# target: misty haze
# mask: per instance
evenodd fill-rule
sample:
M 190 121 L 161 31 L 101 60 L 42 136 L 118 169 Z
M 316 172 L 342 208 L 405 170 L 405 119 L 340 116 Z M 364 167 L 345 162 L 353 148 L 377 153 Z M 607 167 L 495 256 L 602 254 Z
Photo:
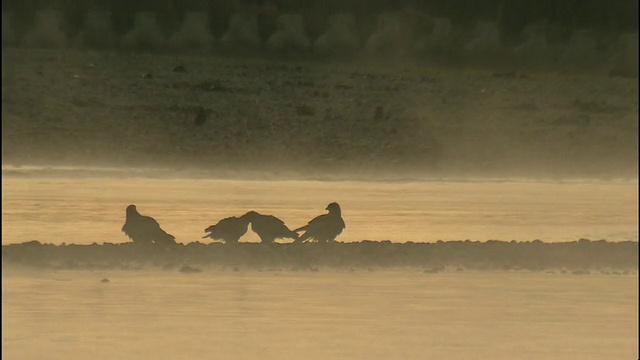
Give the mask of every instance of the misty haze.
M 362 1 L 191 1 L 25 2 L 13 0 L 2 3 L 2 356 L 11 359 L 201 359 L 638 359 L 638 2 L 486 0 Z

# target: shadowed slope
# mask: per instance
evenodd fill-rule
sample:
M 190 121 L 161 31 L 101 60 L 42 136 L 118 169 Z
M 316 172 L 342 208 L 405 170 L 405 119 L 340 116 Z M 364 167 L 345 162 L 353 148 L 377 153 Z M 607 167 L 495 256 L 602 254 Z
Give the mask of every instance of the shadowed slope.
M 321 215 L 313 219 L 305 226 L 294 230 L 296 232 L 305 231 L 305 233 L 301 235 L 298 241 L 315 240 L 319 242 L 333 242 L 346 226 L 341 216 L 341 211 L 340 206 L 336 203 L 330 203 L 327 207 L 328 214 Z
M 138 244 L 149 245 L 153 244 L 158 245 L 172 245 L 176 244 L 175 237 L 167 233 L 162 229 L 157 221 L 151 217 L 145 216 L 139 214 L 135 205 L 129 205 L 126 210 L 126 221 L 121 230 L 135 243 Z

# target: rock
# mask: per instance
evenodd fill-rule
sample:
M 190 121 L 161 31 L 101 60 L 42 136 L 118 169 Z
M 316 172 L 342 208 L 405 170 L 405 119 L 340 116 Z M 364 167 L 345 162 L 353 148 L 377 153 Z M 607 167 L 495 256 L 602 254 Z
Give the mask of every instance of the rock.
M 178 65 L 173 68 L 173 72 L 175 72 L 186 73 L 187 71 L 185 66 L 183 65 Z
M 297 106 L 296 111 L 297 115 L 302 116 L 311 116 L 315 115 L 315 108 L 311 107 L 313 106 L 305 105 L 300 105 L 302 106 Z
M 179 271 L 182 273 L 199 273 L 203 271 L 200 269 L 191 267 L 187 265 L 181 267 Z

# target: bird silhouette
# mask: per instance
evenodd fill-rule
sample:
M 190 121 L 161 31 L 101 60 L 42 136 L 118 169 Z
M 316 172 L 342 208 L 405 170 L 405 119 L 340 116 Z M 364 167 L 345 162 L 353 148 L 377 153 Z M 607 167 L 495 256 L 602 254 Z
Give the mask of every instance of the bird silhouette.
M 221 220 L 217 223 L 206 228 L 205 231 L 209 233 L 202 238 L 209 238 L 222 241 L 228 244 L 235 244 L 239 242 L 239 239 L 248 231 L 249 220 L 242 217 L 229 217 Z
M 336 237 L 341 234 L 343 230 L 346 226 L 341 216 L 341 209 L 338 203 L 332 202 L 325 208 L 329 213 L 318 216 L 310 221 L 307 225 L 294 230 L 296 232 L 305 231 L 296 242 L 303 242 L 309 240 L 314 240 L 326 243 L 335 241 Z
M 126 210 L 126 221 L 122 229 L 122 230 L 134 243 L 144 245 L 155 245 L 166 246 L 176 244 L 175 237 L 167 233 L 162 229 L 157 221 L 151 217 L 141 215 L 137 210 L 136 205 L 129 205 Z
M 282 239 L 289 238 L 298 241 L 298 234 L 292 231 L 285 225 L 283 221 L 274 216 L 260 214 L 254 211 L 249 211 L 241 217 L 248 220 L 251 224 L 252 229 L 260 238 L 262 243 L 270 244 L 275 242 L 275 239 Z

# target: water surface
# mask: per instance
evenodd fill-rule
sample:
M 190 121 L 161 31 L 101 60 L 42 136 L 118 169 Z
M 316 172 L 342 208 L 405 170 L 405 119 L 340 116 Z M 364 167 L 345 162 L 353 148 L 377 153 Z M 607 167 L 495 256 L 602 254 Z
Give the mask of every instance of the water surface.
M 196 274 L 155 271 L 47 271 L 26 273 L 12 269 L 2 269 L 3 357 L 11 359 L 163 359 L 193 358 L 228 359 L 449 359 L 631 359 L 638 357 L 638 276 L 573 275 L 556 273 L 482 272 L 426 274 L 416 270 L 336 272 L 324 268 L 317 272 L 206 271 Z
M 183 243 L 201 240 L 205 228 L 228 216 L 239 216 L 250 210 L 277 216 L 293 229 L 304 225 L 312 218 L 324 213 L 327 203 L 340 202 L 347 227 L 338 241 L 379 240 L 429 242 L 440 240 L 510 240 L 527 241 L 538 239 L 548 242 L 573 241 L 583 238 L 614 241 L 638 239 L 638 182 L 435 181 L 395 182 L 333 181 L 261 181 L 185 179 L 109 178 L 30 178 L 5 176 L 2 180 L 2 244 L 35 240 L 54 244 L 67 243 L 85 244 L 108 242 L 118 243 L 130 241 L 121 231 L 127 205 L 136 204 L 140 213 L 154 217 L 164 229 Z M 260 241 L 251 231 L 240 241 Z

